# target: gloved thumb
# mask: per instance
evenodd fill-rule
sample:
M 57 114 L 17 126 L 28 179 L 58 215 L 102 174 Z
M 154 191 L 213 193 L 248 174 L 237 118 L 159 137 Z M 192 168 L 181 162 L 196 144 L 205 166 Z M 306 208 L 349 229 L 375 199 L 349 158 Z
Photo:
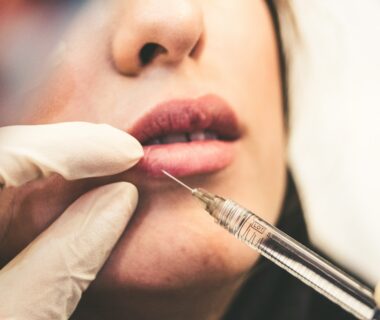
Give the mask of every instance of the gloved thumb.
M 105 262 L 114 246 L 124 230 L 137 203 L 137 190 L 132 184 L 120 182 L 98 188 L 84 195 L 75 202 L 44 232 L 37 238 L 13 260 L 0 271 L 0 319 L 16 319 L 43 320 L 68 319 L 75 309 L 83 292 L 95 278 L 97 273 Z

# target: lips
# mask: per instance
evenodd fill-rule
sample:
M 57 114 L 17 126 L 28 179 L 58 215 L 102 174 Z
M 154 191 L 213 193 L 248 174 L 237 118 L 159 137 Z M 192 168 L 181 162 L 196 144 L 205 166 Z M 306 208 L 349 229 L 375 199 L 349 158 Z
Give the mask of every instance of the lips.
M 210 95 L 195 99 L 172 100 L 158 105 L 151 111 L 137 122 L 128 132 L 137 138 L 144 148 L 144 157 L 138 165 L 138 170 L 142 170 L 151 177 L 162 177 L 162 168 L 177 176 L 186 176 L 213 172 L 221 170 L 229 165 L 233 161 L 235 142 L 240 138 L 240 131 L 237 119 L 235 114 L 224 100 L 214 95 Z

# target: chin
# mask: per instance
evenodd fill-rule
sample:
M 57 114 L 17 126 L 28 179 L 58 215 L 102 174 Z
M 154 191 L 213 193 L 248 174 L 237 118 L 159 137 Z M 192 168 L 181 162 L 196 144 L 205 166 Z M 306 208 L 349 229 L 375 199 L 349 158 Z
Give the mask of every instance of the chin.
M 150 293 L 165 292 L 177 292 L 182 289 L 211 287 L 234 281 L 244 276 L 257 259 L 258 255 L 236 239 L 213 221 L 212 217 L 208 216 L 198 204 L 193 202 L 191 198 L 182 194 L 182 190 L 176 192 L 172 192 L 168 195 L 154 194 L 144 198 L 145 194 L 140 191 L 140 204 L 133 218 L 105 266 L 100 273 L 92 288 L 92 292 L 106 291 L 113 290 L 130 295 L 140 292 Z M 175 199 L 181 199 L 168 206 L 167 203 Z M 163 202 L 164 197 L 169 200 Z

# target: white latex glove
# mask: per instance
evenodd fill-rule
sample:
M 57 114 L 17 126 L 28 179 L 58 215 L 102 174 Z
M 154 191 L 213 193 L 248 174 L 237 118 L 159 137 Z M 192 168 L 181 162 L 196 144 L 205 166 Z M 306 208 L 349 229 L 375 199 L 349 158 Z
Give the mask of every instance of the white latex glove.
M 94 278 L 103 265 L 124 229 L 137 203 L 137 192 L 134 186 L 123 181 L 98 188 L 87 193 L 72 204 L 57 220 L 14 259 L 0 271 L 0 319 L 15 319 L 42 320 L 68 319 L 77 306 L 83 292 Z M 48 176 L 55 171 L 67 179 L 78 179 L 90 177 L 111 175 L 125 170 L 134 165 L 142 155 L 142 148 L 136 140 L 124 132 L 106 125 L 99 125 L 84 123 L 65 123 L 52 125 L 5 127 L 0 129 L 0 180 L 4 186 L 19 186 L 27 181 Z

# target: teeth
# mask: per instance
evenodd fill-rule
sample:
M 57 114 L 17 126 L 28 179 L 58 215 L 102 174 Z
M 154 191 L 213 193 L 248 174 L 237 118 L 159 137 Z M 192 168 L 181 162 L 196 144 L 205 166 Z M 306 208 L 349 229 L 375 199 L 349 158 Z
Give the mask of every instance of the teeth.
M 178 143 L 182 143 L 192 141 L 218 140 L 218 136 L 215 132 L 203 131 L 195 131 L 197 132 L 189 133 L 181 133 L 171 134 L 150 140 L 147 144 L 150 145 L 167 144 Z
M 189 134 L 189 137 L 190 141 L 196 141 L 213 140 L 217 140 L 218 138 L 217 134 L 213 132 L 203 131 L 200 131 L 196 132 Z
M 194 132 L 189 134 L 189 140 L 192 141 L 201 141 L 206 140 L 206 135 L 204 131 L 200 131 L 198 132 Z
M 182 142 L 188 142 L 188 140 L 186 134 L 170 134 L 165 136 L 160 139 L 163 144 L 177 143 Z

